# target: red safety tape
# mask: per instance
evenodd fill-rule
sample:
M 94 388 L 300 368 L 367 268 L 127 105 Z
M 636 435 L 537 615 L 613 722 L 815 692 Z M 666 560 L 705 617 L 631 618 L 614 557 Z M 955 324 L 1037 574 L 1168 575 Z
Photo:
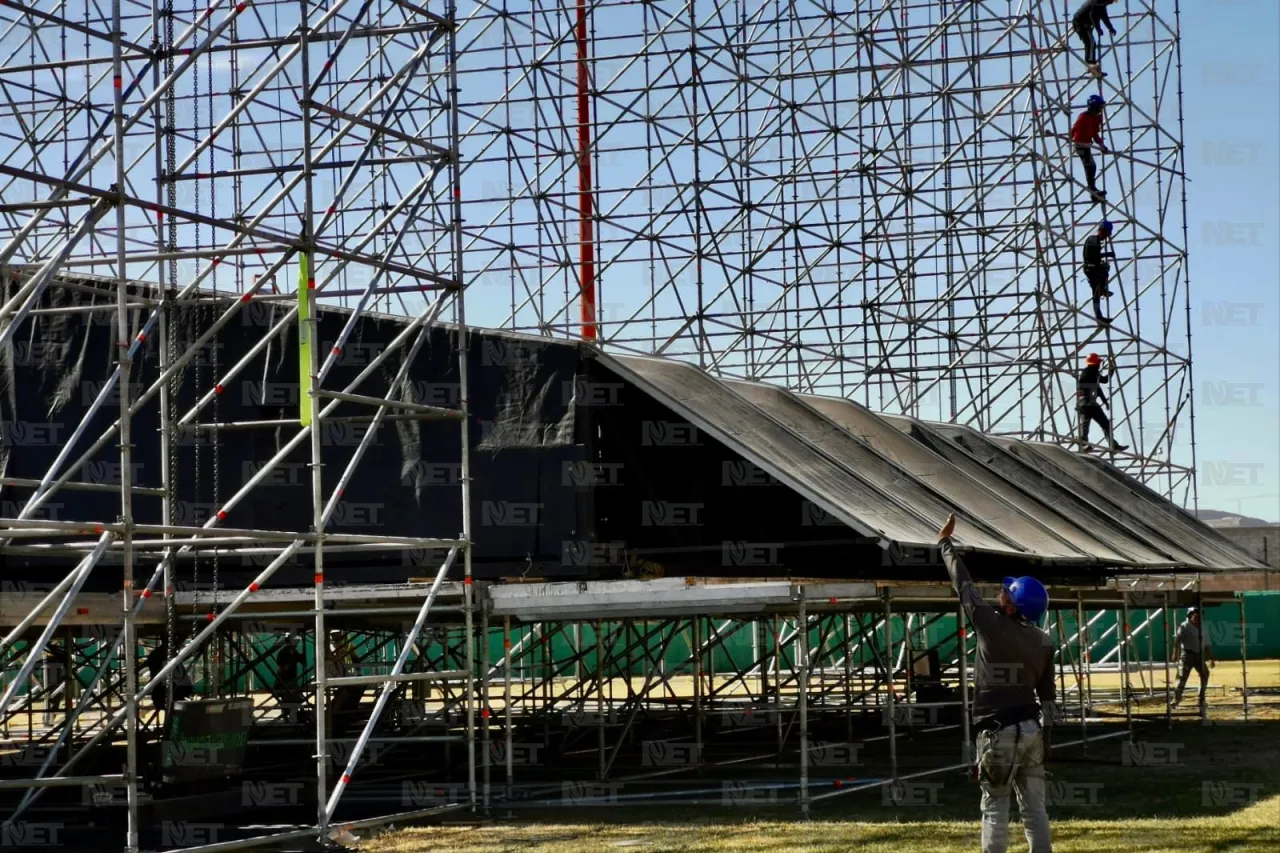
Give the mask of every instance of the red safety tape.
M 324 577 L 323 573 L 316 573 L 313 579 L 315 584 L 324 584 Z
M 259 583 L 253 582 L 248 587 L 250 593 L 257 592 L 260 588 Z
M 224 390 L 224 386 L 221 384 L 216 384 L 214 389 L 215 395 L 221 395 Z
M 224 510 L 219 510 L 217 513 L 217 519 L 220 521 L 227 519 L 227 512 Z

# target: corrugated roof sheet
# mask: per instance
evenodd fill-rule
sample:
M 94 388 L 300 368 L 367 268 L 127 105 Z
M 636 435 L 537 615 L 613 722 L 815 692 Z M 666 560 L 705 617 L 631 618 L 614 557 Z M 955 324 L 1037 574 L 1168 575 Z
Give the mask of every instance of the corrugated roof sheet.
M 1080 523 L 1064 523 L 1063 516 L 1026 490 L 960 451 L 949 459 L 898 429 L 884 418 L 854 402 L 841 398 L 800 395 L 801 399 L 820 411 L 834 422 L 866 442 L 884 456 L 893 460 L 939 492 L 950 506 L 961 507 L 1017 540 L 1031 552 L 1040 555 L 1066 549 L 1085 555 L 1102 564 L 1137 565 L 1143 563 L 1143 553 L 1125 550 L 1123 544 L 1104 535 L 1096 535 Z
M 604 355 L 601 363 L 725 445 L 828 511 L 853 529 L 882 543 L 916 547 L 932 545 L 948 511 L 962 519 L 956 543 L 971 550 L 1051 564 L 1088 564 L 1123 570 L 1233 571 L 1265 568 L 1199 520 L 1107 464 L 1051 445 L 985 436 L 968 427 L 875 413 L 846 399 L 796 394 L 778 386 L 715 378 L 688 363 L 658 358 Z

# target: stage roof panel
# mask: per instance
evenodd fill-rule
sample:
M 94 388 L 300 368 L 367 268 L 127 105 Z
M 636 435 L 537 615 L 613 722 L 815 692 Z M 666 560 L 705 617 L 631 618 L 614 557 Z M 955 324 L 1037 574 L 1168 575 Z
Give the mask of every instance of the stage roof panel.
M 1197 519 L 1109 466 L 1051 445 L 986 436 L 964 425 L 930 423 L 907 417 L 874 413 L 848 400 L 796 394 L 777 386 L 714 377 L 688 363 L 665 359 L 608 354 L 600 356 L 601 364 L 743 457 L 884 547 L 929 547 L 948 511 L 961 520 L 954 540 L 962 549 L 1047 565 L 1091 565 L 1124 571 L 1239 571 L 1265 568 Z

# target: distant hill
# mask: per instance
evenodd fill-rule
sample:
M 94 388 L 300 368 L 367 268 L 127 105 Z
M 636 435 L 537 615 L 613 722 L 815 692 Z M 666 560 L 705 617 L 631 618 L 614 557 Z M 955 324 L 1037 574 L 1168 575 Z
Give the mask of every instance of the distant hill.
M 1273 526 L 1277 522 L 1271 522 L 1256 518 L 1244 516 L 1234 513 L 1208 509 L 1202 509 L 1197 511 L 1192 511 L 1195 515 L 1211 527 L 1231 528 L 1246 527 Z

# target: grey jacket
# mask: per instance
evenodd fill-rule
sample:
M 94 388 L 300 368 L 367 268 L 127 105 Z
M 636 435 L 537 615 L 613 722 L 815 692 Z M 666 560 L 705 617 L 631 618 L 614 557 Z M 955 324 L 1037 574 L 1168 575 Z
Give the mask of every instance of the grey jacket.
M 978 641 L 975 674 L 974 719 L 981 719 L 1002 710 L 1035 704 L 1038 697 L 1042 710 L 1042 724 L 1051 726 L 1056 692 L 1053 663 L 1055 650 L 1048 634 L 1025 620 L 1010 618 L 984 601 L 974 585 L 971 576 L 948 538 L 941 542 L 942 557 L 964 609 L 976 632 Z

